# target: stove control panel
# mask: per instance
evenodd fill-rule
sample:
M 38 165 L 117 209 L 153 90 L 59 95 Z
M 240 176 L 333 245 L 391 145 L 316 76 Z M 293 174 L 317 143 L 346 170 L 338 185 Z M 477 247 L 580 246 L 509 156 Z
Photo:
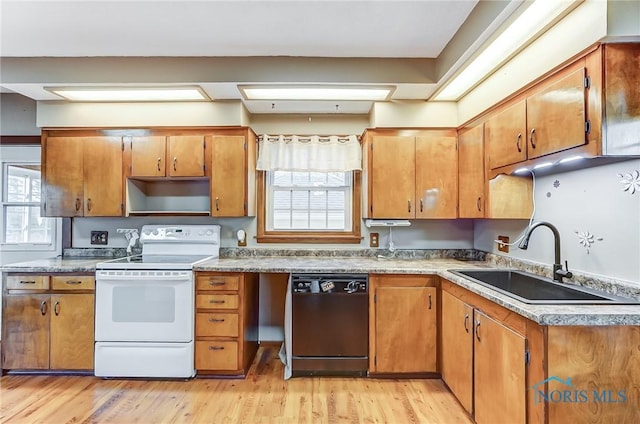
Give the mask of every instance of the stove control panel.
M 140 237 L 140 243 L 208 243 L 219 244 L 220 238 L 220 225 L 143 225 Z

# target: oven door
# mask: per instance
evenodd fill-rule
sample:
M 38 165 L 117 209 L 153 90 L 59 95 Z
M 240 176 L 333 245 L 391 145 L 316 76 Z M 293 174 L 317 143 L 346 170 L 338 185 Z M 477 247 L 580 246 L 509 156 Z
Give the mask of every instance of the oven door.
M 193 340 L 194 328 L 194 280 L 192 271 L 116 270 L 97 270 L 96 278 L 95 340 L 121 342 L 129 341 L 142 342 L 189 342 Z

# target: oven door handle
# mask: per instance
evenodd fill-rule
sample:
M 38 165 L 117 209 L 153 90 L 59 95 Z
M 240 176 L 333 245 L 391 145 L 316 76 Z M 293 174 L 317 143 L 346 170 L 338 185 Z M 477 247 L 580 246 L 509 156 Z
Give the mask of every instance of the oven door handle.
M 106 272 L 96 271 L 96 282 L 103 281 L 120 281 L 125 282 L 134 281 L 137 283 L 142 283 L 147 282 L 151 283 L 185 281 L 191 282 L 193 274 L 189 271 L 187 272 L 167 275 L 165 274 L 149 274 L 141 275 L 136 272 L 135 274 L 113 274 Z

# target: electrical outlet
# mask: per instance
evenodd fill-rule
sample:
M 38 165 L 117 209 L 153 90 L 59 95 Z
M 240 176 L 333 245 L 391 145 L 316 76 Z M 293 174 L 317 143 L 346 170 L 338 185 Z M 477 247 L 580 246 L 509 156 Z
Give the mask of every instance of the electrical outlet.
M 379 247 L 379 233 L 370 233 L 370 247 Z
M 509 237 L 507 236 L 501 236 L 500 234 L 497 238 L 498 242 L 499 240 L 498 246 L 498 250 L 501 252 L 508 253 L 509 251 L 509 244 L 508 246 L 509 241 Z
M 108 243 L 108 232 L 106 231 L 91 231 L 91 239 L 90 244 L 95 245 L 107 245 Z

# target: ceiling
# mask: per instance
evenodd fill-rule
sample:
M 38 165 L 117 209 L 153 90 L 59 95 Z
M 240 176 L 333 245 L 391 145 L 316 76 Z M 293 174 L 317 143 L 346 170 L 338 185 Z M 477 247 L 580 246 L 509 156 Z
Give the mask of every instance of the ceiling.
M 269 0 L 239 1 L 56 1 L 2 0 L 0 24 L 0 85 L 4 92 L 15 92 L 37 100 L 61 100 L 42 88 L 47 86 L 104 85 L 200 85 L 213 100 L 243 100 L 250 113 L 368 113 L 372 102 L 314 101 L 245 101 L 237 88 L 237 84 L 371 84 L 396 86 L 391 101 L 424 101 L 509 18 L 522 1 L 469 0 L 357 1 L 273 1 Z

